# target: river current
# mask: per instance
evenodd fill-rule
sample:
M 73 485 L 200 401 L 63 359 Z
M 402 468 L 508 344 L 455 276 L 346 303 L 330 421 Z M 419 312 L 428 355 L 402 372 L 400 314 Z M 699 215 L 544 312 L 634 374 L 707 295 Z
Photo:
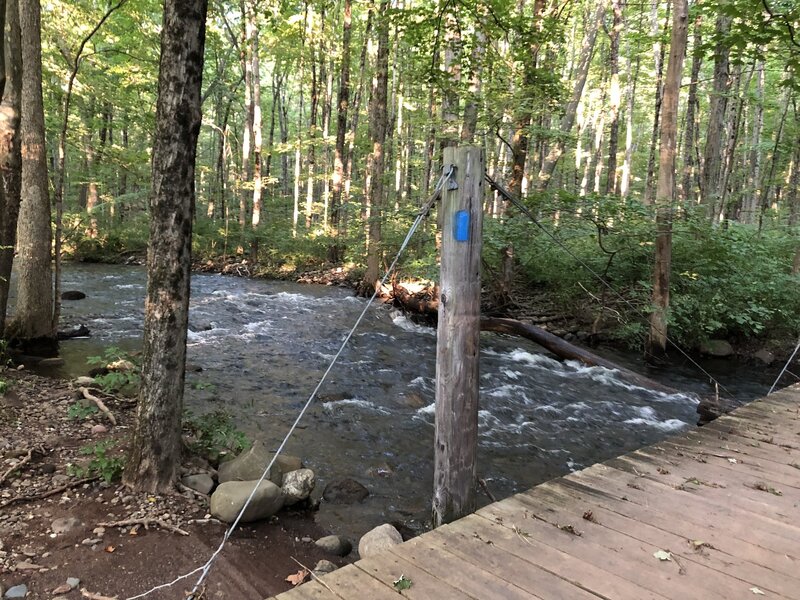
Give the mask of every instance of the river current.
M 432 481 L 435 357 L 435 330 L 419 326 L 385 306 L 375 305 L 370 309 L 286 450 L 300 456 L 317 473 L 319 490 L 331 480 L 349 476 L 365 484 L 372 494 L 363 504 L 351 506 L 323 504 L 316 517 L 325 528 L 355 538 L 381 522 L 399 521 L 419 530 L 429 517 Z M 669 395 L 629 385 L 609 369 L 559 361 L 526 340 L 484 333 L 481 340 L 481 381 L 478 473 L 498 499 L 546 480 L 654 442 L 695 424 L 697 395 L 711 391 L 701 374 L 686 366 L 648 374 L 688 393 Z M 197 274 L 193 276 L 187 361 L 204 370 L 187 374 L 186 408 L 196 415 L 222 407 L 248 435 L 277 446 L 321 376 L 366 302 L 345 289 Z M 64 303 L 64 322 L 87 325 L 92 337 L 63 342 L 61 348 L 66 364 L 58 374 L 68 376 L 87 373 L 86 356 L 99 355 L 109 344 L 137 350 L 141 341 L 146 274 L 143 268 L 71 264 L 64 271 L 63 289 L 84 291 L 87 299 Z M 743 400 L 766 392 L 766 380 L 736 387 Z M 616 357 L 636 370 L 644 370 L 632 357 Z

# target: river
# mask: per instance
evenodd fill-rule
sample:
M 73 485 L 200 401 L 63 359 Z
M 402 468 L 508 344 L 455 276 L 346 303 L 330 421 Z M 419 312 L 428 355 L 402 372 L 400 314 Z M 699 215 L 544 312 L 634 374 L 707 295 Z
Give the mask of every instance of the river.
M 326 529 L 355 538 L 378 523 L 398 521 L 420 531 L 429 517 L 432 480 L 435 356 L 435 330 L 416 325 L 387 306 L 372 306 L 286 450 L 300 456 L 317 473 L 319 490 L 330 480 L 349 476 L 365 484 L 372 494 L 363 504 L 349 506 L 322 504 L 316 518 Z M 657 441 L 694 424 L 697 394 L 712 391 L 704 376 L 687 363 L 647 374 L 687 393 L 667 395 L 629 385 L 607 369 L 560 362 L 527 340 L 483 333 L 481 353 L 481 386 L 478 472 L 499 499 L 543 481 Z M 277 446 L 365 304 L 348 289 L 197 274 L 193 276 L 187 361 L 202 367 L 203 372 L 187 374 L 186 408 L 197 415 L 223 407 L 249 436 Z M 65 366 L 55 374 L 69 377 L 87 373 L 86 356 L 99 355 L 109 344 L 137 350 L 141 341 L 146 273 L 141 267 L 68 264 L 64 270 L 63 289 L 84 291 L 87 299 L 64 303 L 63 318 L 68 325 L 86 324 L 92 337 L 61 343 Z M 765 394 L 771 382 L 763 369 L 745 372 L 725 361 L 704 365 L 743 401 Z M 610 356 L 639 372 L 646 369 L 634 356 Z

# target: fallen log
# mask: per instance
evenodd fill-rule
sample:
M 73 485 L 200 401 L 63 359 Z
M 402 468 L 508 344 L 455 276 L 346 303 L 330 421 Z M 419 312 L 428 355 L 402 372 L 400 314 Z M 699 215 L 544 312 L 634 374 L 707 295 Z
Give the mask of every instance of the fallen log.
M 669 387 L 594 354 L 582 348 L 578 347 L 539 327 L 511 319 L 482 317 L 480 323 L 481 330 L 516 335 L 529 339 L 548 350 L 563 360 L 576 360 L 588 366 L 598 366 L 618 371 L 623 378 L 635 385 L 669 394 L 680 393 L 676 389 Z

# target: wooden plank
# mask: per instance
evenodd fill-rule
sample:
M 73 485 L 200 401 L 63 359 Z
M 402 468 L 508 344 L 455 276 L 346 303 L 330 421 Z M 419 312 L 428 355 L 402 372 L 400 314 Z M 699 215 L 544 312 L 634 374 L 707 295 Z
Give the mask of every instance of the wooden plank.
M 317 581 L 310 581 L 270 599 L 271 600 L 341 600 L 340 597 L 330 591 Z
M 615 572 L 645 588 L 658 592 L 668 590 L 677 597 L 704 599 L 718 594 L 722 597 L 734 597 L 753 585 L 745 586 L 745 582 L 699 564 L 690 565 L 675 552 L 674 564 L 665 568 L 653 554 L 660 550 L 676 550 L 645 542 L 608 528 L 585 521 L 579 515 L 541 504 L 538 499 L 517 495 L 502 501 L 503 508 L 512 508 L 512 515 L 516 512 L 516 523 L 525 522 L 525 513 L 520 521 L 520 510 L 527 511 L 527 522 L 534 521 L 550 533 L 548 543 L 569 544 L 571 554 L 588 561 L 621 561 L 613 568 Z M 560 531 L 559 527 L 569 527 L 582 535 L 578 536 Z M 518 525 L 538 538 L 539 531 L 534 533 L 529 525 Z
M 476 505 L 479 373 L 480 327 L 480 279 L 482 232 L 484 164 L 482 147 L 473 146 L 444 148 L 444 164 L 455 166 L 454 179 L 458 188 L 452 189 L 445 183 L 442 200 L 443 227 L 440 272 L 440 296 L 438 314 L 436 368 L 436 400 L 434 460 L 433 521 L 435 527 L 474 512 Z
M 616 536 L 624 536 L 630 543 L 643 542 L 655 548 L 672 552 L 683 565 L 686 577 L 680 582 L 706 589 L 710 595 L 734 595 L 741 591 L 741 582 L 787 597 L 793 597 L 796 590 L 800 588 L 800 580 L 793 577 L 781 577 L 773 570 L 752 562 L 724 553 L 706 541 L 705 530 L 700 538 L 693 538 L 708 546 L 693 544 L 691 539 L 662 531 L 648 524 L 600 508 L 592 510 L 592 519 L 583 518 L 586 512 L 585 504 L 570 495 L 556 493 L 550 488 L 535 488 L 528 492 L 515 496 L 552 523 L 575 523 L 585 536 L 595 535 L 609 542 Z M 675 593 L 683 598 L 683 593 L 676 587 Z
M 424 535 L 428 542 L 434 544 L 484 570 L 489 570 L 501 578 L 522 588 L 535 593 L 538 598 L 570 598 L 570 600 L 596 600 L 597 596 L 550 572 L 545 570 L 537 564 L 529 562 L 503 549 L 489 539 L 483 539 L 476 533 L 467 536 L 457 524 L 444 526 Z
M 735 474 L 727 473 L 712 469 L 702 469 L 703 463 L 697 463 L 695 468 L 682 472 L 678 466 L 674 470 L 664 469 L 662 473 L 656 472 L 654 463 L 632 455 L 627 455 L 603 464 L 633 476 L 638 482 L 645 481 L 660 486 L 723 502 L 727 505 L 783 523 L 800 533 L 795 514 L 798 504 L 798 491 L 788 487 L 776 488 L 778 482 L 760 481 L 756 478 L 744 477 L 734 477 Z
M 732 435 L 721 435 L 715 438 L 695 432 L 691 432 L 685 436 L 670 443 L 685 445 L 688 447 L 703 448 L 719 452 L 740 454 L 755 459 L 773 462 L 780 464 L 789 464 L 800 461 L 800 457 L 789 449 L 783 449 L 772 447 L 767 447 L 763 444 L 747 438 L 742 438 Z
M 566 582 L 609 600 L 654 600 L 668 597 L 642 588 L 615 573 L 579 559 L 568 553 L 516 532 L 512 529 L 495 521 L 493 517 L 482 514 L 483 510 L 451 525 L 468 538 L 472 536 L 496 546 L 561 578 Z M 550 596 L 555 599 L 570 598 L 571 588 L 567 588 L 564 593 Z
M 727 459 L 697 460 L 686 453 L 678 454 L 674 446 L 671 452 L 668 446 L 648 447 L 630 453 L 619 458 L 637 460 L 650 464 L 654 470 L 658 468 L 684 473 L 691 472 L 702 474 L 697 476 L 715 476 L 725 481 L 734 481 L 747 484 L 756 481 L 763 481 L 771 483 L 775 487 L 784 487 L 793 488 L 800 493 L 800 470 L 787 465 L 780 469 L 777 463 L 770 463 L 776 467 L 767 470 L 759 463 L 732 457 L 733 462 Z
M 795 557 L 800 559 L 800 550 L 793 535 L 787 533 L 783 524 L 743 510 L 685 492 L 679 492 L 671 488 L 652 484 L 657 493 L 650 493 L 642 487 L 636 488 L 627 485 L 635 480 L 628 475 L 620 472 L 598 476 L 596 472 L 585 470 L 564 478 L 563 483 L 573 482 L 597 491 L 610 494 L 616 498 L 634 502 L 654 509 L 677 519 L 685 519 L 702 528 L 711 520 L 737 532 L 740 538 Z M 614 470 L 603 467 L 609 471 Z
M 506 580 L 501 578 L 473 563 L 466 562 L 460 557 L 448 551 L 446 544 L 439 543 L 437 539 L 425 535 L 389 549 L 390 552 L 458 589 L 475 598 L 502 598 L 506 600 L 542 600 L 540 596 L 535 595 Z
M 609 498 L 607 494 L 575 483 L 562 480 L 555 480 L 541 485 L 525 494 L 535 493 L 541 490 L 573 497 L 584 503 L 584 511 L 602 510 L 649 525 L 667 533 L 674 534 L 685 540 L 693 540 L 702 539 L 718 549 L 731 555 L 756 561 L 763 566 L 773 569 L 781 573 L 795 577 L 800 573 L 800 560 L 776 551 L 769 547 L 760 546 L 746 539 L 742 539 L 736 535 L 748 536 L 751 530 L 749 524 L 735 524 L 721 529 L 705 523 L 696 523 L 680 515 L 675 515 L 630 501 L 621 501 L 617 498 Z M 767 544 L 771 541 L 766 539 Z
M 378 600 L 397 600 L 397 592 L 391 587 L 386 585 L 357 568 L 355 564 L 351 564 L 325 575 L 321 579 L 338 597 L 347 600 L 352 600 L 362 598 L 368 598 Z M 317 586 L 325 588 L 320 582 L 314 582 L 300 587 L 313 586 L 316 594 Z M 285 600 L 295 600 L 291 595 Z
M 742 452 L 737 445 L 728 444 L 724 441 L 719 444 L 714 441 L 703 443 L 693 443 L 680 440 L 665 440 L 653 446 L 649 446 L 648 450 L 655 451 L 672 452 L 678 456 L 685 455 L 693 460 L 703 460 L 714 465 L 724 460 L 722 466 L 734 459 L 739 466 L 758 472 L 770 473 L 777 477 L 794 480 L 800 476 L 800 463 L 792 463 L 791 458 L 785 462 L 777 462 L 771 452 L 767 458 Z
M 365 573 L 379 581 L 388 589 L 394 590 L 393 583 L 403 575 L 412 582 L 411 588 L 402 591 L 402 595 L 413 600 L 463 600 L 467 598 L 482 599 L 455 588 L 412 563 L 405 560 L 394 554 L 387 552 L 383 552 L 373 556 L 359 561 L 353 564 Z M 366 595 L 352 597 L 355 598 L 366 598 Z M 398 592 L 394 591 L 396 600 Z

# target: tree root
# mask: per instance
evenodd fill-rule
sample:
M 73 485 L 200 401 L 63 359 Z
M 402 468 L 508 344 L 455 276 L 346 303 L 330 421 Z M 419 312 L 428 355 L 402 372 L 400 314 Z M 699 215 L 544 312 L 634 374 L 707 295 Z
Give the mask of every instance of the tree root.
M 31 461 L 34 451 L 36 451 L 43 454 L 44 453 L 42 448 L 29 448 L 27 452 L 26 456 L 19 462 L 12 466 L 4 473 L 0 477 L 0 485 L 2 485 L 6 480 L 13 472 L 22 468 L 23 466 Z
M 116 426 L 117 422 L 115 417 L 100 398 L 90 393 L 86 387 L 80 387 L 79 390 L 83 395 L 87 399 L 93 401 L 101 412 L 105 415 L 112 424 L 112 425 Z
M 191 535 L 186 531 L 163 521 L 159 519 L 151 518 L 141 518 L 135 519 L 133 518 L 119 521 L 98 523 L 98 526 L 103 527 L 126 527 L 136 525 L 144 526 L 148 530 L 150 525 L 155 525 L 162 529 L 176 533 L 185 536 Z
M 43 499 L 86 483 L 90 483 L 101 479 L 100 475 L 78 480 L 41 493 L 27 496 L 18 496 L 10 499 L 0 504 L 0 508 L 19 502 L 24 502 Z

